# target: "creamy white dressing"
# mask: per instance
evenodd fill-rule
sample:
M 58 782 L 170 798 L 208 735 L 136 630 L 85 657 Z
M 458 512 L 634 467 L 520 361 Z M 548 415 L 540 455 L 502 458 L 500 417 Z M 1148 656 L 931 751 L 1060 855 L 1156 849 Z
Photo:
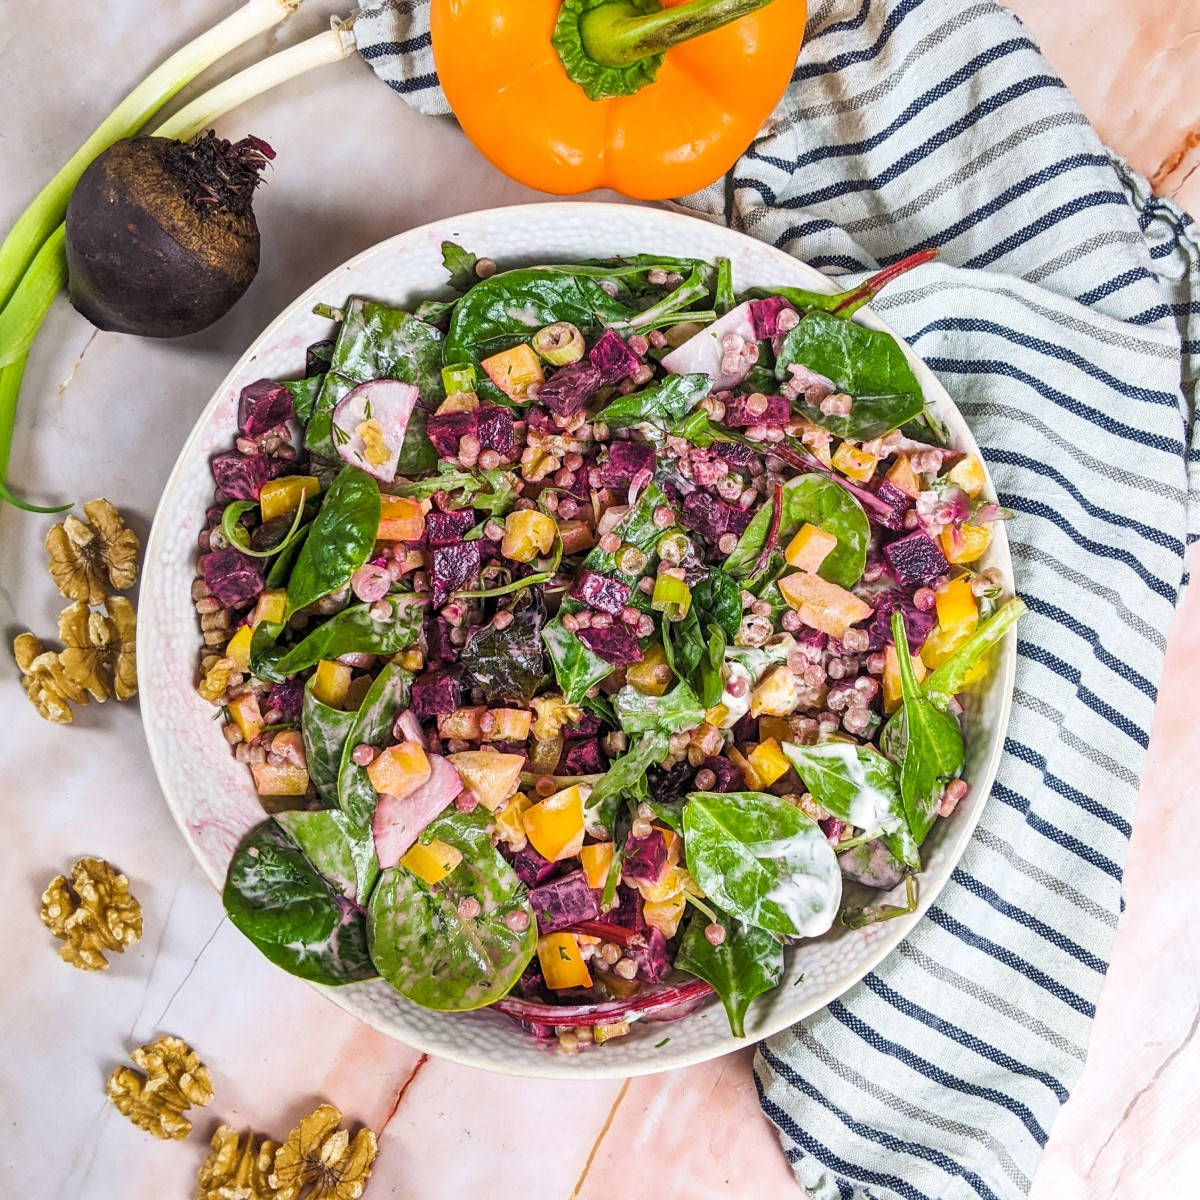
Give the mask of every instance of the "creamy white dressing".
M 718 727 L 722 729 L 731 729 L 750 709 L 753 681 L 749 671 L 738 662 L 727 662 L 725 668 L 725 686 L 718 703 L 728 711 Z M 730 683 L 739 679 L 743 684 L 742 694 L 737 697 L 729 691 Z
M 851 824 L 868 832 L 890 832 L 897 828 L 898 822 L 895 814 L 891 812 L 891 799 L 868 780 L 865 766 L 857 754 L 855 744 L 840 742 L 829 742 L 807 749 L 818 751 L 822 756 L 841 761 L 847 776 L 856 788 L 856 794 L 849 808 L 849 817 Z M 789 743 L 784 743 L 782 748 L 786 756 Z

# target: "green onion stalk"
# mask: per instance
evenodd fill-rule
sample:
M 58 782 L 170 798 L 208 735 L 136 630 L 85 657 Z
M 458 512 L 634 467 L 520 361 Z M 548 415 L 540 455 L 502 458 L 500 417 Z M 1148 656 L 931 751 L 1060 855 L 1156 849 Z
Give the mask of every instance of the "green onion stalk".
M 8 300 L 0 314 L 0 499 L 30 512 L 60 512 L 72 505 L 39 507 L 15 497 L 6 482 L 20 388 L 30 346 L 54 299 L 67 282 L 64 217 L 72 189 L 91 160 L 113 143 L 138 132 L 141 126 L 205 68 L 296 9 L 303 0 L 248 0 L 244 7 L 172 57 L 135 89 L 60 171 L 18 221 L 0 249 L 0 294 Z M 154 136 L 188 140 L 238 106 L 284 82 L 317 67 L 347 58 L 356 48 L 351 23 L 334 20 L 331 29 L 257 63 L 206 92 L 152 131 Z

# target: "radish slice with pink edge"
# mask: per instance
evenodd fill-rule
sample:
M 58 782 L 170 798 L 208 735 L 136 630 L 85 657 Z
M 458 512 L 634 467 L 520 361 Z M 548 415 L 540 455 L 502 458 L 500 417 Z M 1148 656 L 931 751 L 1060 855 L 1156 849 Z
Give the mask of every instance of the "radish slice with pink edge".
M 405 710 L 396 721 L 393 730 L 395 736 L 417 743 L 423 749 L 428 749 L 428 741 L 419 721 L 415 715 L 409 710 Z
M 340 401 L 333 412 L 333 438 L 339 457 L 383 482 L 394 481 L 410 417 L 419 398 L 419 390 L 411 384 L 393 380 L 376 380 L 359 385 Z
M 729 373 L 722 370 L 722 361 L 726 354 L 723 343 L 725 336 L 736 335 L 747 346 L 756 344 L 756 336 L 749 301 L 732 309 L 726 314 L 686 341 L 662 359 L 662 366 L 672 374 L 704 374 L 713 379 L 713 391 L 727 390 L 741 382 L 749 372 L 752 363 L 743 358 L 737 371 Z
M 373 818 L 372 829 L 377 858 L 382 871 L 395 866 L 416 841 L 427 825 L 452 803 L 462 790 L 463 784 L 456 770 L 442 755 L 429 754 L 430 777 L 415 790 L 401 799 L 384 793 L 379 795 Z

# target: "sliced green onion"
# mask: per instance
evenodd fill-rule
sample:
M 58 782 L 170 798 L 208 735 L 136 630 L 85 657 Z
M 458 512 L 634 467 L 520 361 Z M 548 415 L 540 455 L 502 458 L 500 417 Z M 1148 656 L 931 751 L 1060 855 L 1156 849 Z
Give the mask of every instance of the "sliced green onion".
M 477 381 L 476 370 L 473 364 L 463 363 L 443 367 L 441 373 L 442 382 L 447 396 L 474 393 Z
M 635 545 L 626 543 L 616 551 L 614 558 L 614 562 L 618 570 L 627 575 L 639 575 L 645 568 L 648 561 L 648 555 Z
M 585 344 L 583 336 L 578 328 L 570 322 L 558 322 L 542 328 L 533 338 L 532 345 L 537 354 L 552 366 L 564 366 L 581 360 L 585 351 Z
M 664 571 L 659 573 L 656 577 L 654 590 L 651 599 L 651 609 L 663 613 L 666 618 L 673 621 L 679 621 L 686 617 L 691 605 L 691 593 L 689 587 L 685 581 Z
M 690 541 L 684 533 L 676 531 L 665 536 L 658 542 L 658 552 L 661 559 L 673 566 L 677 566 L 684 561 L 691 547 Z

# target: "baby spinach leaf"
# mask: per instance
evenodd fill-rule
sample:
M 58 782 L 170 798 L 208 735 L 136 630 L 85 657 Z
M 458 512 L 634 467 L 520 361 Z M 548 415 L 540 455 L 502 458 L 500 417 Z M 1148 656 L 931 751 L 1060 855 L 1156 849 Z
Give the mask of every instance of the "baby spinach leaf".
M 251 674 L 256 678 L 266 682 L 283 682 L 287 677 L 278 673 L 277 664 L 287 651 L 276 643 L 286 628 L 285 624 L 263 621 L 253 631 L 248 664 Z
M 366 603 L 351 606 L 334 615 L 319 625 L 275 664 L 275 670 L 282 675 L 293 675 L 309 668 L 322 659 L 335 659 L 349 653 L 363 653 L 390 656 L 412 645 L 420 636 L 424 607 L 408 594 L 395 594 L 386 598 L 391 607 L 391 614 L 384 619 L 371 615 L 374 605 Z
M 681 680 L 690 680 L 704 653 L 705 643 L 694 604 L 682 621 L 674 622 L 664 618 L 662 625 L 662 641 L 667 662 L 675 676 Z
M 705 712 L 692 689 L 684 682 L 679 682 L 673 689 L 662 696 L 646 695 L 629 684 L 619 690 L 613 698 L 615 712 L 622 729 L 628 734 L 653 732 L 678 733 L 695 727 L 703 721 Z
M 643 782 L 647 769 L 661 762 L 668 752 L 668 735 L 660 730 L 643 734 L 625 754 L 614 760 L 605 774 L 594 786 L 585 804 L 585 822 L 587 829 L 595 835 L 612 829 L 615 816 L 622 798 L 635 792 Z
M 502 630 L 489 623 L 472 636 L 462 649 L 460 661 L 472 683 L 482 688 L 489 704 L 509 702 L 526 707 L 548 677 L 541 637 L 545 611 L 539 603 L 528 603 L 513 610 L 513 621 Z
M 297 558 L 288 583 L 287 610 L 288 616 L 346 585 L 355 571 L 363 566 L 375 544 L 382 508 L 378 484 L 372 477 L 352 466 L 346 466 L 339 473 L 327 492 Z
M 332 708 L 316 698 L 313 691 L 316 677 L 312 676 L 305 684 L 301 708 L 301 731 L 304 740 L 309 777 L 322 803 L 332 808 L 338 804 L 338 778 L 345 742 L 357 718 L 357 712 Z
M 645 390 L 618 397 L 598 413 L 594 419 L 613 428 L 622 428 L 645 422 L 661 426 L 682 420 L 711 390 L 712 380 L 706 375 L 673 375 Z
M 943 706 L 954 696 L 964 690 L 968 674 L 984 656 L 1005 637 L 1008 632 L 1027 611 L 1026 604 L 1018 597 L 1013 597 L 982 622 L 966 642 L 928 676 L 922 685 L 922 692 L 936 703 Z
M 839 437 L 867 440 L 884 435 L 918 416 L 925 409 L 922 390 L 899 344 L 891 335 L 864 327 L 825 312 L 811 310 L 785 338 L 776 363 L 776 378 L 782 382 L 790 378 L 789 367 L 797 363 L 831 380 L 839 391 L 849 394 L 855 400 L 848 416 L 825 414 L 816 406 L 802 404 L 801 411 L 814 423 Z
M 833 922 L 841 897 L 841 875 L 833 849 L 816 822 L 787 801 L 772 795 L 754 792 L 696 792 L 689 795 L 683 811 L 685 854 L 688 868 L 707 898 L 732 916 L 748 924 L 786 937 L 813 937 L 825 932 Z
M 717 263 L 716 293 L 714 306 L 719 316 L 723 315 L 736 306 L 737 302 L 733 284 L 732 262 L 727 258 L 718 258 Z
M 335 809 L 282 811 L 274 816 L 276 821 L 288 832 L 320 874 L 339 888 L 346 897 L 364 906 L 380 874 L 370 827 L 355 824 L 345 813 Z
M 920 861 L 916 843 L 906 821 L 896 766 L 871 746 L 835 741 L 806 746 L 785 742 L 781 748 L 816 801 L 833 816 L 868 833 L 878 832 L 890 851 L 910 868 L 920 869 Z
M 324 373 L 292 381 L 284 381 L 282 386 L 286 388 L 291 396 L 295 415 L 300 422 L 306 424 L 310 418 L 317 399 L 324 382 Z
M 851 588 L 862 576 L 871 535 L 870 523 L 860 503 L 840 485 L 822 475 L 805 473 L 790 480 L 782 487 L 783 506 L 778 533 L 778 545 L 784 548 L 805 522 L 817 525 L 837 538 L 837 544 L 821 564 L 818 575 L 845 588 Z M 737 579 L 747 579 L 753 572 L 768 538 L 775 502 L 769 501 L 759 509 L 723 566 L 724 571 Z
M 273 561 L 265 577 L 265 586 L 270 589 L 285 587 L 296 559 L 311 528 L 311 521 L 301 527 L 296 537 Z
M 717 315 L 715 309 L 707 309 L 703 311 L 688 311 L 688 306 L 697 301 L 708 299 L 712 293 L 716 273 L 710 264 L 698 261 L 686 278 L 667 295 L 642 308 L 626 322 L 618 322 L 632 329 L 647 331 L 688 320 L 707 322 L 715 320 Z
M 446 396 L 441 382 L 442 334 L 437 329 L 406 312 L 355 296 L 347 304 L 330 365 L 307 425 L 305 444 L 314 455 L 339 460 L 332 436 L 332 413 L 339 401 L 360 384 L 381 379 L 395 379 L 417 386 L 423 405 L 434 409 Z M 418 418 L 414 409 L 401 455 L 401 471 L 433 468 L 439 458 L 423 431 L 423 416 Z
M 892 633 L 898 660 L 907 737 L 900 769 L 899 783 L 908 824 L 919 847 L 934 822 L 945 782 L 959 773 L 964 763 L 964 748 L 962 734 L 956 718 L 938 708 L 923 693 L 913 671 L 902 612 L 896 611 L 892 618 Z
M 542 638 L 550 657 L 558 685 L 568 703 L 577 704 L 581 702 L 589 689 L 611 675 L 613 667 L 584 644 L 575 633 L 569 631 L 562 625 L 561 616 L 557 616 L 542 629 Z
M 368 913 L 368 932 L 371 955 L 381 974 L 398 992 L 423 1007 L 439 1011 L 470 1011 L 494 1002 L 514 987 L 537 948 L 537 926 L 523 886 L 511 867 L 492 846 L 485 827 L 487 815 L 452 812 L 435 819 L 422 834 L 422 841 L 438 839 L 458 848 L 464 857 L 457 867 L 436 886 L 430 886 L 400 865 L 384 872 L 372 896 Z M 518 910 L 528 915 L 528 925 L 520 932 L 510 928 L 505 919 Z M 481 911 L 475 918 L 463 918 L 458 905 L 469 898 L 477 901 Z
M 369 958 L 363 914 L 332 884 L 320 875 L 292 838 L 273 820 L 267 820 L 251 831 L 237 848 L 230 864 L 223 893 L 223 903 L 230 920 L 270 961 L 299 977 L 332 987 L 373 978 L 378 974 Z
M 726 938 L 718 947 L 711 944 L 704 933 L 709 919 L 697 912 L 690 920 L 675 958 L 675 968 L 705 980 L 715 989 L 725 1008 L 731 1031 L 737 1037 L 745 1037 L 744 1021 L 749 1005 L 756 997 L 777 987 L 782 979 L 784 967 L 783 946 L 775 934 L 728 918 L 724 921 Z
M 735 638 L 740 628 L 742 616 L 741 584 L 724 569 L 714 569 L 691 587 L 692 611 L 696 613 L 704 626 L 714 623 L 720 627 L 729 640 Z
M 338 806 L 358 825 L 369 825 L 376 803 L 376 793 L 364 768 L 353 761 L 352 753 L 355 747 L 363 743 L 381 750 L 392 742 L 392 725 L 408 703 L 411 676 L 395 663 L 388 663 L 380 673 L 364 698 L 344 743 L 338 776 Z
M 706 711 L 718 704 L 724 689 L 723 668 L 727 641 L 723 629 L 714 623 L 709 626 L 709 639 L 705 656 L 701 659 L 699 676 L 700 684 L 700 700 Z
M 456 243 L 448 240 L 442 242 L 442 262 L 449 276 L 448 282 L 451 288 L 460 292 L 466 292 L 479 282 L 479 277 L 476 273 L 477 256 Z
M 501 468 L 482 470 L 463 470 L 453 463 L 441 462 L 437 466 L 437 473 L 421 480 L 405 482 L 389 490 L 395 495 L 421 499 L 427 498 L 440 491 L 454 494 L 456 507 L 472 507 L 501 517 L 511 510 L 517 498 L 516 481 L 512 473 Z

